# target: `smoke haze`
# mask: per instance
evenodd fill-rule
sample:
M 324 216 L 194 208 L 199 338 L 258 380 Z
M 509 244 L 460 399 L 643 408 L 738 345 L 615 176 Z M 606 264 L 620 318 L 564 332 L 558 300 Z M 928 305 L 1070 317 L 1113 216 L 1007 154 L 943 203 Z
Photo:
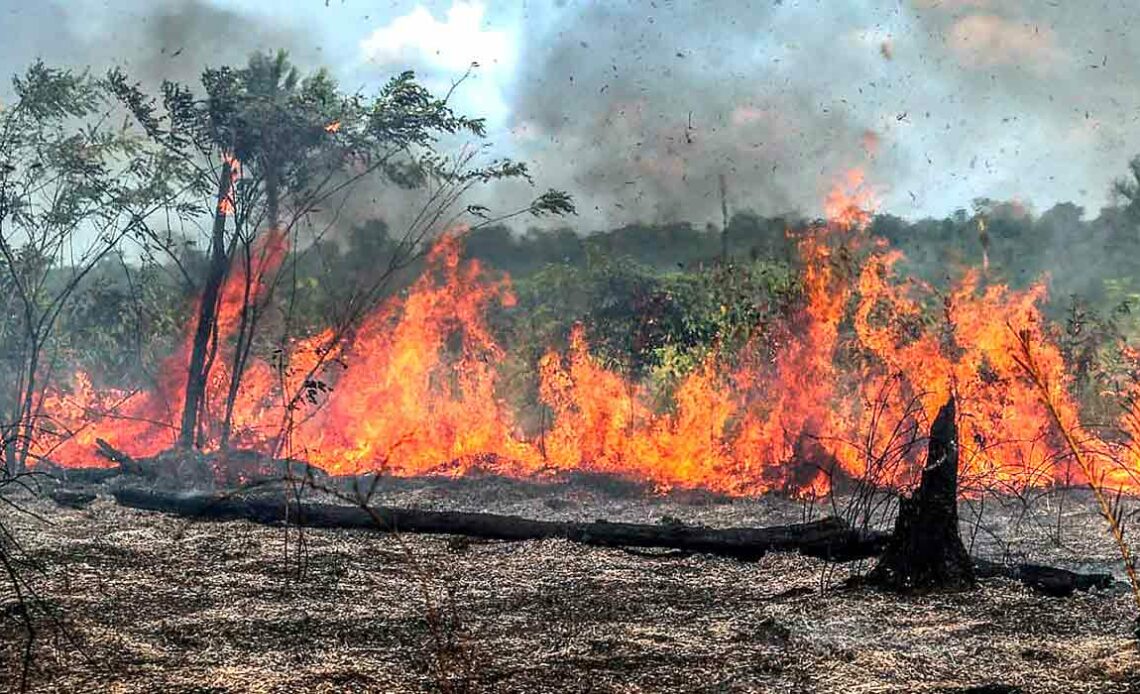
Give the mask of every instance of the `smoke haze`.
M 730 209 L 751 208 L 763 213 L 818 213 L 823 193 L 844 168 L 863 166 L 887 210 L 909 217 L 946 214 L 980 196 L 1019 200 L 1039 211 L 1067 199 L 1094 211 L 1106 202 L 1111 179 L 1124 173 L 1128 156 L 1140 151 L 1140 93 L 1130 80 L 1140 69 L 1140 50 L 1128 36 L 1140 13 L 1128 1 L 1083 4 L 1022 0 L 897 0 L 838 3 L 804 0 L 689 2 L 634 0 L 623 2 L 396 2 L 380 6 L 347 0 L 298 2 L 274 11 L 235 2 L 24 3 L 0 0 L 6 39 L 0 46 L 0 64 L 11 74 L 38 56 L 50 62 L 103 68 L 116 62 L 147 83 L 169 77 L 192 82 L 205 65 L 242 63 L 252 50 L 286 47 L 301 66 L 329 65 L 349 89 L 373 89 L 395 71 L 414 67 L 434 89 L 446 89 L 472 60 L 480 66 L 456 96 L 462 110 L 488 117 L 495 153 L 530 161 L 539 187 L 563 188 L 577 197 L 584 231 L 641 220 L 720 223 L 719 175 L 727 179 Z M 525 204 L 537 191 L 516 182 L 495 188 L 483 201 L 505 210 Z M 376 203 L 391 212 L 402 198 L 379 194 Z

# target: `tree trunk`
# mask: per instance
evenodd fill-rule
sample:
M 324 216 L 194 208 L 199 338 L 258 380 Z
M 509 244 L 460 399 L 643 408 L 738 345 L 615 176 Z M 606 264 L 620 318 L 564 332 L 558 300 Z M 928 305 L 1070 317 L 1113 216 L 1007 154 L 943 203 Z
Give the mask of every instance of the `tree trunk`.
M 277 230 L 280 224 L 280 199 L 279 166 L 274 158 L 267 157 L 265 164 L 266 213 L 266 222 L 270 230 Z
M 252 335 L 247 335 L 247 331 L 252 332 L 251 322 L 253 307 L 251 303 L 254 282 L 252 252 L 248 243 L 242 248 L 245 267 L 245 280 L 243 290 L 243 302 L 233 361 L 231 368 L 231 377 L 226 397 L 224 414 L 222 419 L 219 446 L 223 450 L 229 449 L 232 430 L 233 412 L 240 389 L 240 385 L 249 351 L 252 344 Z
M 225 403 L 225 409 L 221 425 L 220 446 L 223 450 L 229 448 L 232 431 L 233 412 L 240 389 L 241 381 L 247 365 L 253 341 L 253 334 L 258 322 L 258 308 L 255 304 L 257 297 L 253 286 L 260 281 L 261 277 L 254 277 L 253 270 L 254 266 L 251 247 L 248 243 L 244 246 L 245 274 L 246 278 L 240 322 L 231 370 L 231 377 Z M 280 224 L 280 193 L 278 165 L 270 158 L 265 165 L 266 211 L 266 222 L 271 233 L 276 232 Z
M 211 263 L 199 305 L 198 318 L 188 369 L 187 383 L 178 443 L 181 448 L 193 448 L 196 443 L 196 434 L 200 416 L 206 396 L 206 386 L 209 373 L 208 358 L 209 350 L 216 328 L 219 296 L 228 270 L 227 253 L 225 241 L 225 222 L 233 203 L 233 187 L 235 172 L 235 160 L 225 157 L 219 183 L 211 243 Z
M 975 584 L 973 564 L 961 540 L 957 514 L 958 462 L 958 443 L 955 401 L 952 397 L 940 410 L 931 428 L 927 462 L 918 488 L 912 498 L 901 498 L 894 534 L 883 555 L 869 577 L 871 583 L 893 590 L 903 591 L 954 590 L 972 588 Z
M 27 470 L 27 460 L 35 435 L 35 426 L 37 378 L 39 367 L 39 336 L 32 332 L 28 338 L 31 343 L 30 352 L 27 365 L 27 377 L 26 386 L 22 394 L 20 426 L 21 431 L 17 438 L 15 469 L 18 474 Z
M 618 547 L 664 548 L 725 556 L 753 562 L 769 551 L 794 551 L 832 561 L 856 560 L 877 555 L 888 539 L 884 533 L 854 530 L 842 519 L 830 518 L 808 523 L 766 528 L 734 528 L 718 529 L 669 523 L 656 525 L 626 523 L 541 521 L 503 515 L 325 504 L 300 504 L 277 497 L 239 498 L 230 495 L 176 494 L 124 488 L 112 492 L 120 505 L 209 520 L 246 520 L 264 524 L 293 523 L 304 527 L 376 530 L 386 532 L 460 535 L 480 538 L 515 541 L 559 538 L 590 545 Z

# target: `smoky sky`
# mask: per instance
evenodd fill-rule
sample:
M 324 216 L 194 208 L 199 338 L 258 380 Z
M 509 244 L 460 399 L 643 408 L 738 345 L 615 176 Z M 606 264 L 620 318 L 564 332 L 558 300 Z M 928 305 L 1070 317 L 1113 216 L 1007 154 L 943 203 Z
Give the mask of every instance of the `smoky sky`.
M 844 168 L 865 163 L 876 138 L 861 121 L 812 84 L 820 77 L 807 71 L 794 78 L 794 57 L 764 50 L 763 39 L 779 29 L 779 7 L 770 3 L 660 3 L 647 13 L 643 3 L 600 3 L 587 5 L 546 36 L 528 41 L 519 61 L 524 66 L 513 101 L 516 129 L 552 145 L 550 158 L 537 147 L 533 148 L 544 173 L 556 170 L 562 186 L 579 192 L 587 210 L 625 210 L 622 216 L 659 221 L 692 218 L 711 221 L 720 214 L 719 176 L 724 176 L 731 199 L 771 212 L 787 212 L 819 197 L 831 178 Z M 824 67 L 837 82 L 856 70 L 838 63 Z M 823 48 L 824 38 L 805 33 L 813 48 Z
M 1095 210 L 1104 203 L 1112 178 L 1123 174 L 1128 157 L 1140 151 L 1136 122 L 1140 107 L 1138 48 L 1130 37 L 1140 9 L 1129 2 L 1102 3 L 924 0 L 909 2 L 719 2 L 555 3 L 559 17 L 546 31 L 529 34 L 519 63 L 523 66 L 513 97 L 514 128 L 536 140 L 535 157 L 565 187 L 582 191 L 584 202 L 616 217 L 719 221 L 718 174 L 727 176 L 730 204 L 766 212 L 817 211 L 824 192 L 845 168 L 863 167 L 887 210 L 906 216 L 945 214 L 979 196 L 1019 200 L 1041 209 L 1068 199 Z
M 317 60 L 317 46 L 300 39 L 301 33 L 287 21 L 250 13 L 220 8 L 202 0 L 129 0 L 112 3 L 0 0 L 0 21 L 4 38 L 0 43 L 0 64 L 6 77 L 22 71 L 36 58 L 52 65 L 91 69 L 99 73 L 114 65 L 122 66 L 133 78 L 151 86 L 167 78 L 194 84 L 205 67 L 244 63 L 251 51 L 287 48 L 299 62 Z M 0 90 L 9 91 L 7 78 Z
M 483 66 L 457 92 L 458 104 L 473 115 L 488 115 L 493 151 L 531 162 L 537 185 L 505 184 L 482 195 L 496 209 L 513 209 L 544 187 L 563 188 L 576 196 L 581 214 L 575 225 L 586 232 L 640 220 L 720 224 L 719 176 L 726 177 L 729 207 L 771 214 L 819 214 L 825 193 L 847 168 L 860 167 L 877 190 L 884 210 L 907 217 L 946 215 L 980 196 L 1019 201 L 1040 212 L 1060 201 L 1073 201 L 1095 214 L 1131 156 L 1140 152 L 1140 48 L 1132 38 L 1140 10 L 1130 1 L 1076 3 L 1051 0 L 648 0 L 503 2 L 316 0 L 265 6 L 227 0 L 27 3 L 0 0 L 5 39 L 0 44 L 0 65 L 13 73 L 33 58 L 97 67 L 119 62 L 145 82 L 167 77 L 192 81 L 205 65 L 242 63 L 252 50 L 285 47 L 302 66 L 329 65 L 348 88 L 373 89 L 395 72 L 412 67 L 438 89 L 458 78 L 456 55 L 441 61 L 430 32 L 455 27 L 451 15 L 458 7 L 479 16 L 479 33 L 471 38 L 472 59 L 489 52 L 480 42 L 508 40 L 501 64 Z M 362 47 L 370 33 L 420 12 L 422 50 L 413 42 L 369 59 Z M 384 215 L 396 215 L 401 205 L 415 204 L 402 193 L 368 194 Z

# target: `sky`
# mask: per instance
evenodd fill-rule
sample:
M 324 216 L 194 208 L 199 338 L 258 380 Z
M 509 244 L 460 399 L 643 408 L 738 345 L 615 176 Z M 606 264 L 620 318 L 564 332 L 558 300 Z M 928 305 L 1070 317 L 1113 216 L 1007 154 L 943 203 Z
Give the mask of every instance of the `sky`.
M 255 3 L 236 0 L 0 0 L 0 68 L 14 74 L 38 56 L 49 62 L 103 67 L 120 62 L 141 79 L 193 79 L 205 64 L 240 63 L 252 49 L 286 47 L 302 66 L 328 66 L 348 89 L 374 90 L 395 72 L 413 68 L 430 87 L 443 92 L 475 62 L 472 76 L 456 91 L 456 108 L 487 119 L 492 152 L 531 162 L 537 189 L 560 188 L 576 196 L 582 230 L 605 229 L 638 220 L 720 223 L 718 177 L 725 175 L 730 207 L 768 214 L 819 214 L 826 190 L 849 168 L 862 167 L 884 210 L 908 218 L 946 215 L 980 197 L 1018 201 L 1041 213 L 1057 202 L 1072 201 L 1094 214 L 1109 201 L 1111 181 L 1125 173 L 1129 157 L 1140 152 L 1140 44 L 1131 40 L 1140 11 L 1132 0 L 1076 3 L 1059 0 L 596 0 L 447 0 L 431 1 L 299 0 Z M 484 194 L 501 208 L 516 207 L 539 191 L 511 183 Z

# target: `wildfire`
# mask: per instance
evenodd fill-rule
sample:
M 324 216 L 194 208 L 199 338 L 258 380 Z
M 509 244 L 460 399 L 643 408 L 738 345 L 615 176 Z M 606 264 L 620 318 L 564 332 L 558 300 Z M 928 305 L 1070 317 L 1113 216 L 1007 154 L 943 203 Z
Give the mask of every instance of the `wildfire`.
M 914 445 L 951 391 L 959 398 L 963 483 L 1016 489 L 1050 484 L 1070 474 L 1049 418 L 1014 359 L 1018 331 L 1029 331 L 1048 381 L 1058 388 L 1065 414 L 1077 422 L 1075 404 L 1064 396 L 1067 375 L 1064 360 L 1045 334 L 1039 308 L 1046 294 L 1042 284 L 1021 292 L 987 282 L 972 270 L 944 294 L 894 273 L 903 256 L 867 235 L 875 196 L 857 171 L 848 173 L 826 200 L 828 221 L 796 234 L 802 268 L 802 305 L 775 332 L 779 348 L 772 359 L 757 343 L 735 357 L 714 353 L 677 386 L 669 410 L 655 409 L 643 386 L 593 358 L 584 328 L 573 329 L 566 352 L 550 349 L 538 363 L 538 397 L 551 416 L 540 432 L 525 432 L 500 394 L 499 367 L 507 355 L 486 321 L 489 308 L 514 304 L 509 279 L 491 277 L 478 262 L 461 260 L 461 233 L 445 234 L 430 252 L 426 270 L 403 297 L 393 297 L 360 325 L 349 342 L 331 346 L 331 332 L 296 341 L 277 364 L 254 360 L 241 382 L 234 408 L 234 446 L 279 453 L 285 432 L 295 446 L 286 452 L 333 473 L 383 472 L 396 475 L 463 474 L 477 469 L 524 477 L 566 470 L 592 470 L 646 480 L 660 487 L 701 487 L 733 494 L 754 494 L 778 488 L 820 494 L 837 478 L 857 478 L 884 485 L 907 485 L 915 476 L 923 446 Z M 100 437 L 134 456 L 152 455 L 172 445 L 191 336 L 188 330 L 181 347 L 165 362 L 156 388 L 132 394 L 96 388 L 85 374 L 78 374 L 67 392 L 52 393 L 43 407 L 63 435 L 37 441 L 38 453 L 63 465 L 92 465 L 94 440 Z M 232 343 L 247 285 L 256 292 L 287 255 L 285 236 L 269 232 L 258 245 L 252 266 L 228 277 L 221 299 L 219 339 L 207 410 L 216 417 L 229 384 Z M 291 397 L 309 388 L 296 416 L 290 416 Z M 1128 473 L 1114 473 L 1113 483 L 1139 488 Z M 207 425 L 207 447 L 218 447 L 217 433 Z M 1140 436 L 1140 407 L 1130 420 Z M 932 304 L 940 319 L 929 325 Z M 332 348 L 337 359 L 318 359 Z
M 339 120 L 335 120 L 325 125 L 324 130 L 328 133 L 334 134 L 340 131 L 342 125 Z
M 218 212 L 224 216 L 232 216 L 235 211 L 235 195 L 237 183 L 241 176 L 241 162 L 231 153 L 223 153 L 223 169 L 222 176 L 228 176 L 218 203 Z

